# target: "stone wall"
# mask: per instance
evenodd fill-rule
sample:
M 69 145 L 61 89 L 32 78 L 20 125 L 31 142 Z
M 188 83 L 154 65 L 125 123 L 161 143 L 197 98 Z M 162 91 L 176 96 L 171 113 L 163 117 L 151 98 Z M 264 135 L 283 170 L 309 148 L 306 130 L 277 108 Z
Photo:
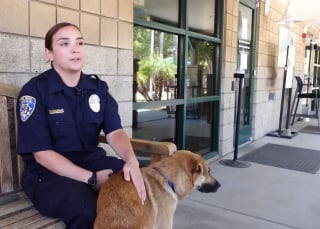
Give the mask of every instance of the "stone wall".
M 126 127 L 127 131 L 131 133 L 132 111 L 132 83 L 133 69 L 132 65 L 133 55 L 133 0 L 21 0 L 1 0 L 0 15 L 0 81 L 14 85 L 21 86 L 29 79 L 50 67 L 46 60 L 44 53 L 44 38 L 45 34 L 50 27 L 59 22 L 65 21 L 70 22 L 79 26 L 86 42 L 86 64 L 83 72 L 97 74 L 101 78 L 107 81 L 110 87 L 110 91 L 119 104 L 119 108 L 123 126 Z
M 257 10 L 256 60 L 256 75 L 254 78 L 252 136 L 253 140 L 257 139 L 269 133 L 278 129 L 280 112 L 280 108 L 284 70 L 284 66 L 278 66 L 279 36 L 279 27 L 278 23 L 285 11 L 287 5 L 287 1 L 279 0 L 271 0 L 269 14 L 265 14 L 265 0 L 260 0 Z M 220 144 L 219 154 L 224 155 L 233 151 L 234 125 L 235 92 L 231 90 L 232 81 L 234 81 L 233 74 L 237 68 L 237 56 L 238 20 L 239 0 L 225 0 L 224 29 L 223 57 L 221 95 Z M 298 75 L 303 76 L 304 72 L 305 50 L 306 40 L 301 37 L 306 23 L 302 22 L 287 28 L 295 34 L 295 52 L 294 75 Z M 309 25 L 308 32 L 318 38 L 319 30 Z M 283 123 L 285 125 L 288 96 L 286 92 L 284 108 Z M 293 81 L 293 94 L 296 87 L 295 81 Z M 269 96 L 274 94 L 275 96 L 272 100 Z
M 221 90 L 220 123 L 220 147 L 219 154 L 223 155 L 232 151 L 233 149 L 234 121 L 235 97 L 235 93 L 231 87 L 233 81 L 235 80 L 233 76 L 237 69 L 237 54 L 238 32 L 238 14 L 239 4 L 238 0 L 224 0 L 225 4 L 224 9 L 225 9 L 224 18 L 224 32 L 223 55 L 223 64 L 222 69 Z
M 279 129 L 279 124 L 280 108 L 282 89 L 284 74 L 284 66 L 278 66 L 279 36 L 279 30 L 280 26 L 277 22 L 281 19 L 285 11 L 287 5 L 287 1 L 277 0 L 270 0 L 270 11 L 265 15 L 265 0 L 261 0 L 258 11 L 257 32 L 257 63 L 256 70 L 257 74 L 254 81 L 254 95 L 253 130 L 253 139 L 257 139 L 263 136 L 267 133 Z M 304 76 L 305 46 L 307 45 L 306 40 L 302 38 L 303 30 L 306 24 L 305 21 L 285 27 L 294 34 L 295 46 L 295 50 L 294 75 Z M 283 122 L 285 126 L 288 96 L 288 90 L 286 90 L 284 107 Z M 309 30 L 314 36 L 318 36 L 317 29 L 310 27 Z M 293 96 L 297 84 L 293 78 L 292 91 Z M 275 99 L 270 99 L 269 94 L 275 94 Z

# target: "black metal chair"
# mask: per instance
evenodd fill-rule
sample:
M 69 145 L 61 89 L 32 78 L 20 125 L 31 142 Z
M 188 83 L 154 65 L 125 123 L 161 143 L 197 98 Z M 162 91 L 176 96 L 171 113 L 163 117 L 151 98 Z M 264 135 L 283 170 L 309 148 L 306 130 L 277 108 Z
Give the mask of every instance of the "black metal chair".
M 291 125 L 293 125 L 296 117 L 311 118 L 316 118 L 318 121 L 318 128 L 320 128 L 319 115 L 319 103 L 318 98 L 319 100 L 319 95 L 318 88 L 316 88 L 309 93 L 304 93 L 302 92 L 304 84 L 300 76 L 295 76 L 296 82 L 297 80 L 297 85 L 293 102 L 293 105 L 290 113 L 292 118 L 291 121 Z M 300 102 L 300 99 L 310 99 L 314 100 L 315 112 L 314 114 L 297 114 L 297 109 Z M 313 86 L 311 83 L 309 86 Z M 293 111 L 294 109 L 294 113 Z

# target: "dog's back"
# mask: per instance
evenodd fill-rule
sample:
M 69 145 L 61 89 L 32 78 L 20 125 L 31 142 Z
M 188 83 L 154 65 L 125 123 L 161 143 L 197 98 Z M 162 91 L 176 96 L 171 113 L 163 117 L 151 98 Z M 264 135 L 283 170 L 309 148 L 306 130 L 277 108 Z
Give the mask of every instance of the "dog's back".
M 152 218 L 150 209 L 151 209 L 149 198 L 147 197 L 143 206 L 141 203 L 141 201 L 134 186 L 131 182 L 126 181 L 124 178 L 123 172 L 111 175 L 107 182 L 104 183 L 100 190 L 97 205 L 97 215 L 94 228 L 97 229 L 120 229 L 124 228 L 137 229 L 148 229 L 152 228 Z
M 133 183 L 124 180 L 123 172 L 112 175 L 102 186 L 100 190 L 97 205 L 97 215 L 94 228 L 99 229 L 167 229 L 172 228 L 173 221 L 173 217 L 178 201 L 188 196 L 195 188 L 203 192 L 214 192 L 219 188 L 220 184 L 211 176 L 209 167 L 205 160 L 200 156 L 187 151 L 177 152 L 172 156 L 161 161 L 150 165 L 141 169 L 146 188 L 147 196 L 143 206 Z

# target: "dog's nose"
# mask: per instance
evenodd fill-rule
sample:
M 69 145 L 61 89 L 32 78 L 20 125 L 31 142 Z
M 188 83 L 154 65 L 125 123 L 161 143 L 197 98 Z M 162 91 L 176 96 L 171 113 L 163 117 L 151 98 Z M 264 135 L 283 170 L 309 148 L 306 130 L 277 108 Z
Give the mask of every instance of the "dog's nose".
M 212 192 L 216 192 L 221 185 L 220 184 L 217 180 L 215 183 L 205 183 L 198 189 L 200 192 L 207 193 Z
M 217 191 L 221 186 L 221 185 L 217 180 L 213 187 L 214 191 Z

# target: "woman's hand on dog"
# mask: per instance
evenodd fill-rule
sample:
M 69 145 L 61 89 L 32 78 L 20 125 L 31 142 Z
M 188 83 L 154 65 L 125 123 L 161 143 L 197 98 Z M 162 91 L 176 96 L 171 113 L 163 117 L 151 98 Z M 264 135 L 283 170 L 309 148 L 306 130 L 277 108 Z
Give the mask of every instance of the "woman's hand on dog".
M 132 181 L 137 191 L 139 198 L 141 199 L 141 203 L 144 204 L 146 197 L 146 192 L 143 178 L 139 167 L 139 163 L 135 157 L 132 157 L 126 162 L 123 168 L 124 175 L 124 179 L 127 181 Z

